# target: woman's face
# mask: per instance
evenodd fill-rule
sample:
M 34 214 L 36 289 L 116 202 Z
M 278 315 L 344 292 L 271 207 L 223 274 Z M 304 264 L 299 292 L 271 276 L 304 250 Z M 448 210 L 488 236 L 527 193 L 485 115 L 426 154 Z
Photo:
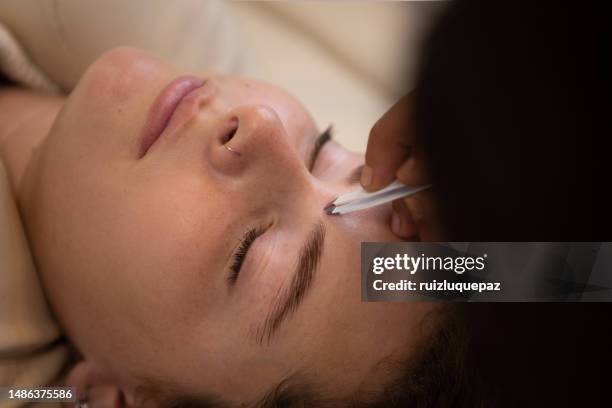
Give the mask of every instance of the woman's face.
M 326 216 L 322 208 L 338 194 L 355 188 L 362 156 L 347 152 L 333 141 L 323 145 L 317 155 L 315 145 L 321 132 L 303 107 L 286 92 L 255 80 L 183 70 L 136 50 L 121 48 L 105 54 L 91 66 L 68 99 L 37 158 L 36 188 L 28 214 L 30 232 L 50 301 L 71 338 L 101 376 L 111 379 L 130 393 L 146 377 L 169 383 L 184 392 L 217 394 L 236 402 L 252 401 L 286 378 L 299 378 L 335 395 L 352 392 L 382 359 L 421 341 L 417 326 L 429 306 L 360 302 L 360 241 L 394 241 L 389 228 L 389 207 L 342 216 Z M 143 156 L 143 141 L 164 117 L 164 108 L 151 108 L 162 92 L 174 79 L 189 74 L 202 79 L 205 83 L 182 99 L 165 129 Z

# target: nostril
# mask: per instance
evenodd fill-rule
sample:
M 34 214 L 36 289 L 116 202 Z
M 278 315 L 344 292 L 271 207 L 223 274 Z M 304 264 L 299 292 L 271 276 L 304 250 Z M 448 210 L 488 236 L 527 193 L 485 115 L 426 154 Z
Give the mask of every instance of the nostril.
M 226 131 L 222 134 L 222 136 L 221 140 L 222 144 L 227 144 L 235 135 L 238 129 L 238 118 L 233 118 L 231 119 Z

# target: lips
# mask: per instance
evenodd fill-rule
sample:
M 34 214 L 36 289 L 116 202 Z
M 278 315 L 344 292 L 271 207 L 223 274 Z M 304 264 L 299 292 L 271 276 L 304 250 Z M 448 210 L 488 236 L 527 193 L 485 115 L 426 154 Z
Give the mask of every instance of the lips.
M 205 81 L 203 79 L 190 75 L 186 75 L 175 79 L 162 90 L 152 105 L 149 111 L 148 117 L 142 132 L 140 153 L 139 157 L 142 158 L 160 136 L 168 125 L 181 100 L 191 92 L 203 86 Z

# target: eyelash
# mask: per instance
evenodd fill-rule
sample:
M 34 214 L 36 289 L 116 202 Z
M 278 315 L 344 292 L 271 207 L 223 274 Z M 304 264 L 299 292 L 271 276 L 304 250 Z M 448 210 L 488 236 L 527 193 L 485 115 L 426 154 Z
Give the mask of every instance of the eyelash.
M 228 280 L 232 286 L 236 282 L 247 254 L 254 241 L 264 233 L 267 228 L 253 228 L 246 233 L 240 243 L 237 249 L 232 256 L 232 263 L 230 267 L 230 273 L 228 277 Z M 324 145 L 331 139 L 332 133 L 331 124 L 317 139 L 315 143 L 313 158 L 314 159 L 311 167 L 313 167 L 319 152 Z
M 247 232 L 239 244 L 238 248 L 233 255 L 233 260 L 230 269 L 231 273 L 228 277 L 229 282 L 234 285 L 240 273 L 241 268 L 249 249 L 253 243 L 257 238 L 263 234 L 264 230 L 260 228 L 253 228 Z
M 317 159 L 319 153 L 325 144 L 332 139 L 333 129 L 332 125 L 329 125 L 323 133 L 316 139 L 314 149 L 311 157 L 312 157 L 311 163 L 309 163 L 309 171 L 312 172 Z

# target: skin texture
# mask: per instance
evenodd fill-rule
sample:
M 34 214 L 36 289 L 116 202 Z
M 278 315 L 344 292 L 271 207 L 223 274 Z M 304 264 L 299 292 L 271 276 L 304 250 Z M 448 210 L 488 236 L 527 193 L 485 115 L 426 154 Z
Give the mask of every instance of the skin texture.
M 379 362 L 386 358 L 403 358 L 417 352 L 426 337 L 422 319 L 434 306 L 427 304 L 360 303 L 359 250 L 361 241 L 391 241 L 399 239 L 389 229 L 391 206 L 338 217 L 325 216 L 321 208 L 339 194 L 358 187 L 358 180 L 349 180 L 354 169 L 364 163 L 362 156 L 348 152 L 332 141 L 323 147 L 311 173 L 306 165 L 319 131 L 305 109 L 285 91 L 253 80 L 178 68 L 134 49 L 122 48 L 106 53 L 91 66 L 67 99 L 41 103 L 47 107 L 37 120 L 40 130 L 25 147 L 5 136 L 3 153 L 10 168 L 18 200 L 49 301 L 64 329 L 82 353 L 85 363 L 79 367 L 81 384 L 110 384 L 123 393 L 128 404 L 136 404 L 142 377 L 170 384 L 175 391 L 194 395 L 203 392 L 237 403 L 252 403 L 285 378 L 301 379 L 325 394 L 341 397 L 376 385 L 387 377 Z M 173 122 L 143 158 L 139 158 L 140 136 L 152 102 L 167 84 L 184 73 L 206 78 L 210 96 L 196 105 L 195 112 L 179 125 Z M 269 341 L 258 342 L 256 334 L 267 313 L 291 280 L 299 250 L 317 222 L 321 222 L 327 232 L 322 257 L 309 294 Z M 270 227 L 253 243 L 234 287 L 227 283 L 232 252 L 249 228 Z M 223 145 L 229 129 L 238 122 L 238 129 L 228 144 L 241 155 L 233 154 Z

